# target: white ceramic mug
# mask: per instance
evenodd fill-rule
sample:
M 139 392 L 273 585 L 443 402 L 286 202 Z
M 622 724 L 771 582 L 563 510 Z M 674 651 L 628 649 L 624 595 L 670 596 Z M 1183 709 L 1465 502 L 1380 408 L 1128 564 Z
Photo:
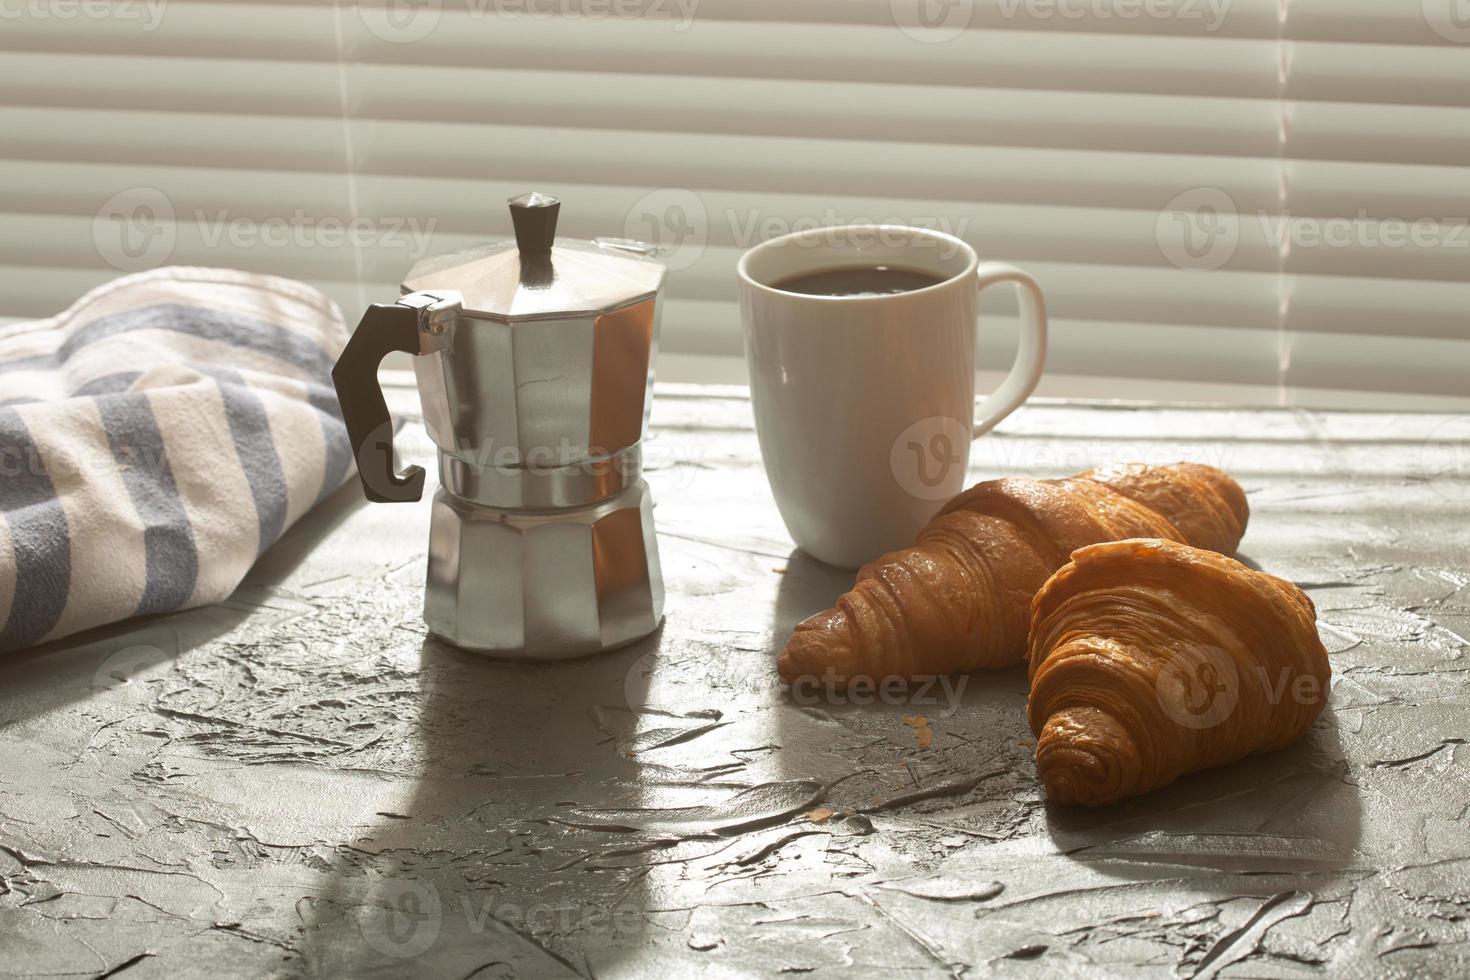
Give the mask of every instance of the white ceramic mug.
M 800 548 L 826 563 L 852 569 L 896 548 L 907 547 L 940 506 L 963 488 L 971 444 L 1025 402 L 1040 381 L 1046 352 L 1047 330 L 1043 294 L 1031 275 L 998 261 L 981 264 L 974 249 L 958 238 L 937 231 L 886 225 L 800 231 L 759 244 L 743 255 L 738 267 L 747 358 L 758 437 L 771 488 L 787 528 Z M 978 290 L 1003 281 L 1018 285 L 1022 326 L 1018 356 L 1007 378 L 974 415 Z M 937 284 L 892 295 L 826 296 L 795 293 L 775 288 L 775 284 L 800 274 L 840 268 L 880 266 L 919 270 L 941 279 Z

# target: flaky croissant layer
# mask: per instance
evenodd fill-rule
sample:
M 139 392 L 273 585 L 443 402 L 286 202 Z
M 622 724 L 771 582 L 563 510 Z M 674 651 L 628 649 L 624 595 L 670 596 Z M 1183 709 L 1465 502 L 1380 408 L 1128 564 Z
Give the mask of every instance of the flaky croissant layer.
M 1282 748 L 1299 738 L 1319 714 L 1329 695 L 1330 665 L 1316 628 L 1311 600 L 1290 582 L 1250 569 L 1222 555 L 1159 539 L 1099 543 L 1076 551 L 1035 597 L 1030 640 L 1028 719 L 1037 741 L 1037 770 L 1051 801 L 1096 806 L 1164 786 L 1186 773 L 1232 762 L 1252 753 Z
M 1166 538 L 1221 552 L 1233 552 L 1244 533 L 1248 512 L 1244 491 L 1223 471 L 1199 464 L 1183 463 L 1156 467 L 1137 465 L 1090 471 L 1060 480 L 1003 479 L 979 484 L 950 501 L 921 532 L 915 546 L 885 555 L 859 570 L 855 586 L 830 609 L 799 624 L 779 658 L 778 671 L 789 684 L 809 677 L 839 686 L 854 678 L 918 677 L 1005 666 L 1021 661 L 1025 655 L 1031 598 L 1072 551 L 1089 544 L 1133 537 Z

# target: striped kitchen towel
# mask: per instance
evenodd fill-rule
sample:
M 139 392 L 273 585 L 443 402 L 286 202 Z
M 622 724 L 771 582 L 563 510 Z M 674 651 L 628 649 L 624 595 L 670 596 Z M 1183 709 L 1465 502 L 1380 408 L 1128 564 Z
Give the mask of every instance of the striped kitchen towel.
M 329 372 L 348 335 L 339 309 L 318 291 L 292 281 L 229 270 L 166 268 L 118 279 L 89 293 L 58 317 L 0 327 L 0 613 L 0 651 L 20 648 L 133 616 L 188 608 L 222 600 L 234 590 L 260 553 L 300 516 L 350 477 L 351 453 Z

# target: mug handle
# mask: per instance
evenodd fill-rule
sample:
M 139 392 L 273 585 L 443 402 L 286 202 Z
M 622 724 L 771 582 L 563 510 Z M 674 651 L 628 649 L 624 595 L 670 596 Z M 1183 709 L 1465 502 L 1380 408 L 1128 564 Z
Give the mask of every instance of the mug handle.
M 988 432 L 1023 404 L 1035 390 L 1043 374 L 1048 342 L 1047 317 L 1043 293 L 1033 277 L 1016 266 L 999 262 L 985 262 L 977 267 L 978 290 L 998 283 L 1009 282 L 1017 284 L 1021 317 L 1020 343 L 1016 359 L 1007 377 L 980 407 L 980 419 L 975 424 L 972 438 L 977 438 Z

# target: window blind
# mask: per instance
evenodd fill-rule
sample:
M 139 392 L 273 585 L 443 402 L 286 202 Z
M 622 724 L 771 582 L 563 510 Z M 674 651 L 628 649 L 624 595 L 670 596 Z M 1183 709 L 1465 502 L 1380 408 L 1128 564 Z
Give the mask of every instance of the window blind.
M 939 227 L 1035 273 L 1048 294 L 1053 332 L 1046 393 L 1416 407 L 1461 403 L 1470 356 L 1470 200 L 1470 18 L 1457 18 L 1456 0 L 1385 4 L 1367 0 L 372 0 L 308 3 L 205 0 L 12 0 L 0 12 L 0 205 L 8 232 L 0 243 L 1 314 L 43 316 L 120 271 L 163 262 L 233 266 L 299 278 L 327 291 L 353 321 L 364 304 L 390 297 L 415 257 L 511 233 L 504 199 L 532 187 L 563 197 L 562 234 L 654 239 L 671 266 L 660 358 L 661 379 L 743 378 L 734 263 L 744 247 L 784 230 L 869 219 Z M 1012 297 L 988 290 L 981 328 L 982 368 L 1000 371 L 1013 352 Z

